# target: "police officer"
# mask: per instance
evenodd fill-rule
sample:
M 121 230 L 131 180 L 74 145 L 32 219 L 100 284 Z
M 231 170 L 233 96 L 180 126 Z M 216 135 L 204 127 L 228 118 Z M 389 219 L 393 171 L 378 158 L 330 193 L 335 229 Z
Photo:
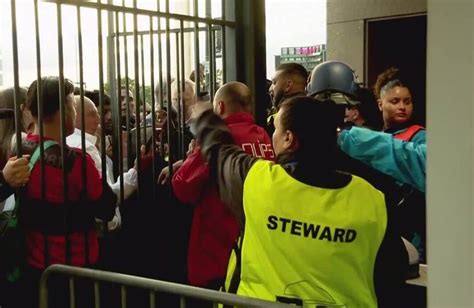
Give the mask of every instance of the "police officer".
M 362 178 L 338 171 L 335 153 L 338 151 L 336 141 L 337 114 L 334 102 L 318 100 L 310 97 L 297 96 L 283 102 L 275 118 L 275 131 L 273 135 L 273 146 L 277 158 L 276 163 L 264 161 L 250 156 L 234 145 L 232 138 L 223 121 L 211 113 L 205 113 L 198 119 L 197 130 L 202 153 L 208 160 L 212 176 L 217 181 L 221 198 L 242 223 L 243 235 L 239 280 L 237 294 L 300 305 L 306 304 L 345 307 L 372 307 L 397 305 L 396 301 L 403 283 L 404 261 L 400 256 L 397 236 L 392 231 L 390 216 L 383 194 Z M 313 121 L 314 115 L 318 115 L 318 121 Z

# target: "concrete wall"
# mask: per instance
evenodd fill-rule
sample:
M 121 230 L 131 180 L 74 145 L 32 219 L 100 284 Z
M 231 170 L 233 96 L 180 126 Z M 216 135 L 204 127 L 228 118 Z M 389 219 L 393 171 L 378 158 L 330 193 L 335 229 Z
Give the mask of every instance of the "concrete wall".
M 412 0 L 385 1 L 379 0 L 328 0 L 328 59 L 336 59 L 349 62 L 363 77 L 364 37 L 364 19 L 428 11 L 427 64 L 427 128 L 428 155 L 427 160 L 427 216 L 429 263 L 428 274 L 428 307 L 474 307 L 474 238 L 473 234 L 474 208 L 474 112 L 473 104 L 474 90 L 473 48 L 474 38 L 474 6 L 472 0 Z M 440 46 L 452 46 L 449 48 L 440 48 Z
M 474 238 L 473 234 L 474 210 L 473 184 L 474 160 L 473 152 L 474 126 L 473 100 L 474 94 L 473 59 L 474 25 L 473 21 L 474 9 L 472 0 L 428 0 L 427 74 L 427 127 L 428 156 L 427 175 L 427 215 L 429 264 L 428 277 L 428 307 L 474 307 Z M 440 48 L 440 46 L 454 46 L 451 48 Z
M 364 20 L 367 19 L 426 12 L 427 8 L 427 0 L 327 0 L 327 60 L 338 60 L 349 63 L 356 71 L 361 81 L 364 75 Z

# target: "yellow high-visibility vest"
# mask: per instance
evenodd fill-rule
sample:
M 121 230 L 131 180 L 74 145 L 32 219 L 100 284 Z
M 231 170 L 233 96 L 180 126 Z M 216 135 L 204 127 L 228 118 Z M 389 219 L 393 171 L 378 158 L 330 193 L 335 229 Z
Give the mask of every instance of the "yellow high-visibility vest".
M 244 187 L 244 209 L 246 222 L 241 254 L 241 274 L 237 294 L 269 300 L 302 304 L 306 307 L 377 307 L 377 302 L 373 279 L 376 256 L 386 231 L 387 217 L 384 195 L 363 179 L 353 175 L 349 184 L 342 188 L 336 189 L 319 188 L 305 184 L 293 178 L 279 165 L 266 161 L 260 160 L 253 165 L 245 180 Z

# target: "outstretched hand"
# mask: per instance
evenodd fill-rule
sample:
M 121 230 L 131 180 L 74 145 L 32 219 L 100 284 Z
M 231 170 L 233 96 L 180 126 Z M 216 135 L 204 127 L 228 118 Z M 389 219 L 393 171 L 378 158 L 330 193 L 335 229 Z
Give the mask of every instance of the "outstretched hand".
M 170 171 L 168 166 L 162 169 L 158 177 L 157 182 L 158 184 L 165 185 L 166 183 L 169 179 L 170 175 Z M 180 161 L 176 161 L 173 165 L 173 173 L 183 164 L 183 160 L 178 160 Z

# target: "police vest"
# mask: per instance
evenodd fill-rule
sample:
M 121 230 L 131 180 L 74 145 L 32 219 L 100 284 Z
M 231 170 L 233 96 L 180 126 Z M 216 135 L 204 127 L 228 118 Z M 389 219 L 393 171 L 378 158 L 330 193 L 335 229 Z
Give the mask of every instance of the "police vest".
M 236 294 L 312 307 L 377 307 L 377 302 L 373 279 L 376 256 L 384 236 L 387 223 L 387 213 L 383 194 L 361 178 L 354 176 L 349 184 L 339 189 L 329 189 L 316 187 L 305 184 L 293 178 L 279 165 L 259 159 L 251 168 L 244 182 L 244 209 L 246 221 L 242 246 L 240 283 Z

